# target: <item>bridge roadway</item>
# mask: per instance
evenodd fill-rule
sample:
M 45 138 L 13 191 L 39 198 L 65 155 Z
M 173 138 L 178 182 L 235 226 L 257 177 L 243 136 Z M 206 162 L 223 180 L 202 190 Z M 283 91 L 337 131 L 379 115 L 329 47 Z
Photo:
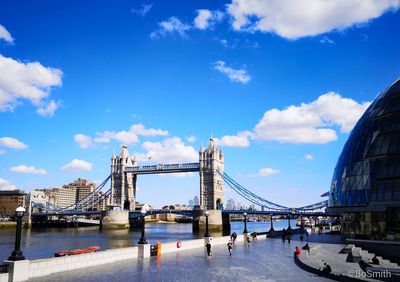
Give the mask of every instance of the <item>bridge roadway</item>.
M 338 216 L 335 214 L 331 214 L 323 212 L 314 212 L 292 211 L 281 211 L 277 210 L 271 211 L 262 211 L 240 210 L 222 210 L 222 214 L 234 214 L 238 215 L 246 213 L 249 215 L 256 215 L 289 216 L 287 215 L 296 216 Z M 30 217 L 47 216 L 62 216 L 85 215 L 101 215 L 102 211 L 53 211 L 55 212 L 39 213 L 32 213 Z M 193 213 L 200 211 L 198 210 L 177 210 L 156 209 L 147 211 L 146 215 L 165 214 L 176 214 L 185 216 L 189 217 L 193 217 Z M 129 213 L 129 218 L 137 218 L 141 216 L 140 211 L 133 211 Z
M 126 167 L 125 169 L 125 173 L 132 173 L 137 175 L 144 174 L 152 174 L 171 173 L 194 172 L 199 172 L 200 170 L 200 163 L 184 163 L 180 164 L 161 164 L 144 166 L 140 166 Z

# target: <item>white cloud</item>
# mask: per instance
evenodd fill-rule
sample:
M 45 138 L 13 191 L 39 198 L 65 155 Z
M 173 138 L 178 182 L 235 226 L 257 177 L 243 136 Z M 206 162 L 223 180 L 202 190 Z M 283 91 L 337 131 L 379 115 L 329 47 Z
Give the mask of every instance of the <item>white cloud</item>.
M 243 132 L 238 132 L 237 135 L 226 135 L 221 138 L 222 139 L 216 138 L 214 138 L 215 141 L 217 145 L 220 145 L 228 147 L 248 147 L 250 144 L 249 137 L 251 136 L 251 132 L 247 131 L 241 131 Z
M 336 44 L 335 43 L 333 40 L 326 36 L 324 36 L 320 41 L 320 43 L 325 44 L 332 45 Z
M 135 9 L 136 8 L 131 9 L 131 12 L 135 14 L 142 16 L 140 17 L 145 17 L 150 11 L 154 4 L 153 3 L 147 4 L 143 4 L 142 2 L 142 7 Z
M 160 22 L 159 25 L 159 29 L 155 31 L 150 34 L 150 38 L 155 39 L 159 39 L 157 38 L 163 37 L 169 34 L 177 34 L 181 37 L 184 38 L 187 36 L 186 32 L 192 28 L 190 25 L 181 22 L 178 18 L 173 16 L 168 19 L 168 20 Z
M 48 103 L 42 103 L 42 105 L 38 108 L 36 112 L 40 115 L 45 116 L 51 117 L 55 114 L 54 113 L 58 108 L 61 102 L 52 100 Z
M 130 131 L 138 135 L 147 136 L 164 136 L 168 135 L 168 131 L 167 130 L 148 128 L 150 129 L 146 129 L 143 124 L 135 124 L 131 126 Z
M 280 173 L 280 171 L 272 168 L 262 168 L 257 175 L 260 176 L 268 176 Z
M 304 154 L 304 158 L 307 160 L 313 160 L 314 158 L 314 156 L 310 154 L 306 154 L 305 156 Z
M 51 87 L 60 86 L 62 74 L 61 70 L 49 67 L 45 67 L 38 62 L 27 63 L 23 63 L 10 58 L 6 58 L 0 54 L 0 111 L 13 111 L 21 102 L 21 100 L 29 100 L 34 106 L 38 107 L 38 114 L 51 116 L 57 108 L 58 102 L 52 101 L 46 104 L 46 100 L 50 94 Z
M 152 137 L 157 136 L 163 136 L 168 135 L 168 131 L 166 130 L 150 128 L 147 129 L 143 124 L 133 124 L 128 131 L 124 130 L 120 131 L 108 131 L 100 132 L 96 133 L 96 137 L 92 137 L 82 134 L 78 134 L 74 135 L 74 140 L 78 143 L 81 148 L 87 148 L 91 147 L 95 143 L 108 143 L 114 140 L 119 141 L 127 145 L 136 143 L 140 140 L 138 136 L 148 136 Z
M 193 143 L 197 140 L 196 136 L 193 135 L 191 136 L 186 137 L 187 142 L 192 143 Z
M 7 147 L 7 148 L 16 149 L 20 150 L 27 149 L 29 146 L 18 140 L 14 138 L 10 137 L 1 137 L 0 140 L 0 146 Z
M 0 178 L 0 190 L 16 190 L 17 188 L 14 184 L 7 180 L 2 178 Z
M 12 36 L 11 35 L 4 26 L 0 24 L 0 40 L 4 40 L 9 43 L 13 43 L 14 40 Z
M 234 69 L 230 67 L 226 66 L 225 62 L 219 60 L 214 63 L 214 69 L 215 69 L 224 74 L 228 76 L 228 78 L 232 81 L 239 82 L 245 84 L 249 82 L 251 78 L 244 69 Z
M 216 23 L 222 20 L 222 19 L 224 15 L 222 12 L 218 11 L 212 11 L 205 9 L 200 9 L 198 10 L 197 11 L 197 15 L 195 19 L 194 20 L 194 25 L 196 28 L 204 30 L 211 27 Z
M 34 167 L 32 166 L 21 165 L 13 167 L 12 168 L 11 166 L 10 171 L 20 173 L 31 174 L 35 174 L 46 175 L 47 173 L 48 172 L 44 169 L 37 169 Z
M 115 132 L 108 132 L 110 131 L 103 132 L 103 135 L 101 134 L 100 133 L 101 139 L 97 139 L 100 140 L 107 140 L 101 138 L 107 138 L 116 140 L 121 142 L 125 144 L 133 144 L 138 142 L 139 141 L 138 136 L 134 133 L 129 131 L 121 130 L 123 131 Z
M 175 137 L 165 139 L 161 142 L 150 142 L 148 141 L 143 143 L 142 146 L 148 152 L 144 155 L 148 158 L 157 162 L 162 163 L 169 163 L 190 162 L 194 162 L 198 161 L 198 152 L 191 146 L 187 146 L 179 137 Z
M 334 92 L 330 92 L 322 95 L 316 100 L 308 104 L 303 103 L 299 106 L 290 106 L 283 110 L 272 109 L 264 113 L 264 116 L 254 128 L 254 139 L 265 140 L 273 140 L 281 142 L 294 143 L 310 143 L 321 144 L 333 141 L 337 139 L 336 131 L 330 127 L 335 126 L 339 126 L 342 132 L 349 132 L 366 109 L 370 104 L 370 102 L 358 103 L 351 99 L 343 98 L 338 94 Z
M 90 147 L 92 144 L 92 138 L 83 134 L 77 134 L 75 135 L 74 136 L 74 140 L 79 144 L 80 148 L 81 148 L 85 149 Z
M 91 171 L 92 169 L 93 164 L 82 160 L 77 159 L 73 159 L 73 160 L 64 166 L 62 168 L 63 171 Z
M 230 46 L 228 40 L 224 39 L 222 39 L 218 41 L 225 47 L 228 48 Z
M 232 17 L 232 27 L 236 30 L 258 31 L 275 33 L 282 37 L 289 39 L 295 39 L 307 36 L 313 36 L 335 30 L 342 30 L 354 25 L 367 22 L 380 16 L 388 10 L 394 10 L 400 7 L 400 0 L 303 0 L 299 0 L 295 1 L 287 0 L 232 0 L 232 3 L 228 5 L 227 11 Z
M 5 154 L 7 152 L 4 150 L 0 149 L 0 155 Z

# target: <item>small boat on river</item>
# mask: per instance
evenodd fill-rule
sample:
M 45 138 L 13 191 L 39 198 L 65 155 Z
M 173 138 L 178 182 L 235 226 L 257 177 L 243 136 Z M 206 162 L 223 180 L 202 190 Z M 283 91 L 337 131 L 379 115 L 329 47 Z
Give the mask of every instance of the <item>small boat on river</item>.
M 66 256 L 83 254 L 87 253 L 98 252 L 101 248 L 98 246 L 93 246 L 85 249 L 67 250 L 63 250 L 55 252 L 54 255 L 55 257 L 59 257 Z

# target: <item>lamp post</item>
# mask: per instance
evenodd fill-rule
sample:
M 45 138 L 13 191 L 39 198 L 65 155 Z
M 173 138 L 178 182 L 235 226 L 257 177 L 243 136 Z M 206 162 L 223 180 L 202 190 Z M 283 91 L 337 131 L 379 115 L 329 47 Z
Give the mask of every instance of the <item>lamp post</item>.
M 270 223 L 271 227 L 270 228 L 270 233 L 272 231 L 273 232 L 274 231 L 273 224 L 273 217 L 271 213 L 270 218 Z
M 243 214 L 244 218 L 244 229 L 243 233 L 248 233 L 247 226 L 247 213 L 246 212 Z
M 206 222 L 206 228 L 205 232 L 204 237 L 210 237 L 208 225 L 208 221 L 209 213 L 208 211 L 205 212 Z
M 146 209 L 143 207 L 141 210 L 141 218 L 142 224 L 141 237 L 138 243 L 139 244 L 148 244 L 147 240 L 145 238 L 145 221 Z
M 25 260 L 25 258 L 23 255 L 21 249 L 20 251 L 21 238 L 22 220 L 25 210 L 26 209 L 20 206 L 16 210 L 17 224 L 16 229 L 15 246 L 14 250 L 9 258 L 10 261 L 14 261 Z

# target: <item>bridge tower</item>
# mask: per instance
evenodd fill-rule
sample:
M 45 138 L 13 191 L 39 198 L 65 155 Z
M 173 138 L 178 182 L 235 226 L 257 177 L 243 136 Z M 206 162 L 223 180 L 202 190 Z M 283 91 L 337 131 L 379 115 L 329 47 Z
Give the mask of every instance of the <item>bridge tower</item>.
M 135 157 L 133 158 L 130 156 L 126 145 L 123 145 L 120 155 L 118 156 L 113 155 L 111 159 L 111 187 L 110 204 L 114 206 L 118 206 L 122 209 L 131 211 L 135 210 L 136 189 L 136 185 L 137 175 L 130 173 L 125 173 L 125 168 L 129 166 L 136 166 L 137 164 Z
M 207 149 L 201 147 L 199 152 L 200 174 L 200 208 L 208 210 L 222 210 L 224 202 L 224 182 L 222 178 L 218 173 L 217 170 L 223 174 L 224 170 L 224 155 L 222 151 L 217 149 L 214 140 L 211 136 Z

